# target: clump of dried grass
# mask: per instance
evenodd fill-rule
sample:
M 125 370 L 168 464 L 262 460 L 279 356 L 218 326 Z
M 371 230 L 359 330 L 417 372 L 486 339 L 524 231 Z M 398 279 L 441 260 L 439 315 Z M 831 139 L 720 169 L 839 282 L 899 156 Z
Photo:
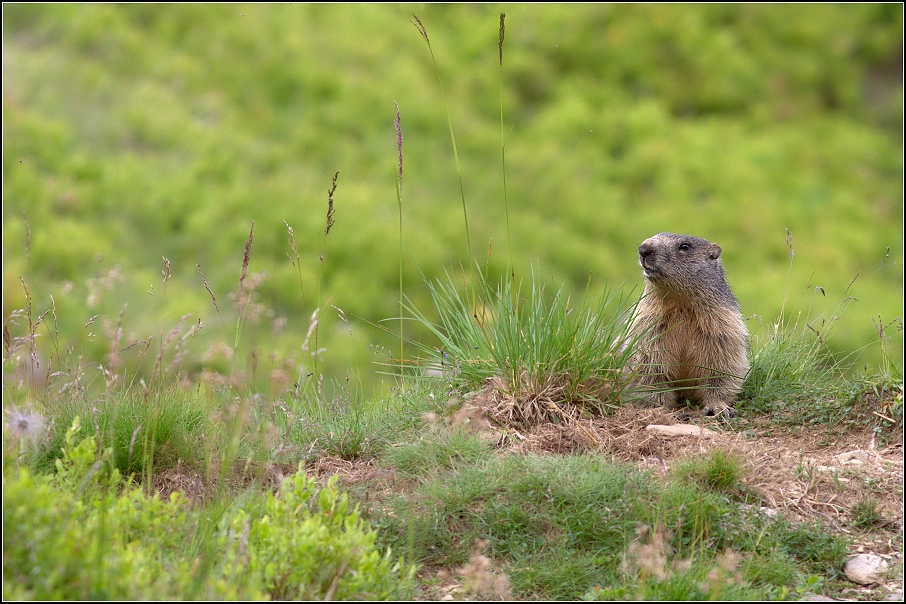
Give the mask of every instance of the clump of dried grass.
M 692 569 L 695 563 L 692 558 L 672 559 L 674 553 L 670 545 L 671 533 L 659 524 L 653 530 L 644 525 L 637 528 L 636 532 L 637 538 L 625 551 L 620 569 L 625 576 L 634 578 L 638 583 L 638 599 L 647 599 L 648 591 L 652 585 L 668 583 L 681 576 L 696 572 Z M 742 571 L 739 567 L 741 556 L 737 551 L 726 550 L 717 556 L 713 566 L 696 586 L 709 599 L 719 599 L 727 588 L 743 583 Z
M 469 403 L 484 410 L 492 420 L 507 428 L 532 432 L 541 426 L 560 425 L 560 439 L 564 436 L 563 431 L 568 432 L 568 440 L 579 442 L 584 450 L 593 451 L 603 449 L 608 441 L 598 433 L 592 420 L 587 417 L 586 399 L 605 400 L 610 396 L 611 384 L 588 380 L 586 384 L 572 390 L 561 376 L 548 375 L 538 384 L 527 371 L 519 374 L 521 384 L 514 386 L 507 378 L 496 376 L 487 379 L 485 387 L 469 399 Z M 584 396 L 576 396 L 577 391 Z
M 455 574 L 461 576 L 461 584 L 453 583 L 442 590 L 447 593 L 440 599 L 447 600 L 488 600 L 497 601 L 510 600 L 512 596 L 510 582 L 508 575 L 502 572 L 494 570 L 494 564 L 491 558 L 483 554 L 490 541 L 484 539 L 480 539 L 475 542 L 471 556 L 466 564 L 455 570 Z M 438 575 L 439 580 L 446 581 L 452 579 L 452 572 L 443 569 Z

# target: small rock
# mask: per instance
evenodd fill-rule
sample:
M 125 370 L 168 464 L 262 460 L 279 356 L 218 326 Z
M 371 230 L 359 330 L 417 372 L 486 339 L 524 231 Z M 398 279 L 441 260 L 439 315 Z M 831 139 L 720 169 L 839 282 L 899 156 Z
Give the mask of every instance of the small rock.
M 665 436 L 700 436 L 709 437 L 716 436 L 715 432 L 706 428 L 702 428 L 698 426 L 682 424 L 668 425 L 655 425 L 647 425 L 645 429 Z
M 855 461 L 863 463 L 867 463 L 871 454 L 863 450 L 852 450 L 854 451 L 845 452 L 837 455 L 833 458 L 840 463 L 845 463 Z
M 864 585 L 868 585 L 880 582 L 883 574 L 888 569 L 888 563 L 882 558 L 874 554 L 866 553 L 855 555 L 844 564 L 843 572 L 850 581 Z
M 756 507 L 752 505 L 746 504 L 742 504 L 740 507 L 745 510 L 750 510 L 754 509 L 759 513 L 770 518 L 776 518 L 779 514 L 778 510 L 772 509 L 767 507 L 761 506 Z

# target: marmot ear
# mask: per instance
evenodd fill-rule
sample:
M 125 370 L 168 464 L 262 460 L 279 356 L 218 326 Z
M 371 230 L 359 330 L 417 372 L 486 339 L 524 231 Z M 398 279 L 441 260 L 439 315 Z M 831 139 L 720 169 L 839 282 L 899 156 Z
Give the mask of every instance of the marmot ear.
M 722 251 L 722 249 L 719 245 L 715 244 L 711 244 L 708 255 L 709 259 L 714 260 L 719 258 Z

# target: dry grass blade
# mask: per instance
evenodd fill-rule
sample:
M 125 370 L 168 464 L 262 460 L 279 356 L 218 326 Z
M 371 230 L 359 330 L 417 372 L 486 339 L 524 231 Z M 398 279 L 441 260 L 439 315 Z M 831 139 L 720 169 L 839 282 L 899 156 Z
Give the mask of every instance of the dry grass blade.
M 302 274 L 301 262 L 297 244 L 294 237 L 294 230 L 284 219 L 284 223 L 287 228 L 292 255 L 287 254 L 287 256 L 296 270 L 299 280 L 300 289 L 302 298 L 302 307 L 305 308 L 305 298 Z
M 222 324 L 226 325 L 225 324 L 221 313 L 217 304 L 216 298 L 206 279 L 204 274 L 201 269 L 199 264 L 196 263 L 196 268 L 202 279 L 205 288 L 209 294 L 212 300 L 212 302 L 221 320 Z
M 326 244 L 326 240 L 331 228 L 334 224 L 334 203 L 333 196 L 337 187 L 339 170 L 334 173 L 331 186 L 328 192 L 328 207 L 326 215 L 326 223 L 321 252 L 319 258 L 320 263 L 318 281 L 318 296 L 316 313 L 321 311 L 320 301 L 321 297 L 321 288 L 323 277 L 323 263 Z M 318 343 L 319 337 L 318 323 L 314 322 L 315 345 L 314 356 L 314 373 L 317 373 L 317 364 L 319 349 Z
M 163 357 L 171 342 L 181 330 L 183 323 L 190 315 L 187 314 L 180 318 L 175 327 L 172 329 L 167 338 L 160 348 L 155 364 L 152 375 L 157 375 L 161 367 Z M 159 377 L 162 379 L 163 375 L 162 372 Z

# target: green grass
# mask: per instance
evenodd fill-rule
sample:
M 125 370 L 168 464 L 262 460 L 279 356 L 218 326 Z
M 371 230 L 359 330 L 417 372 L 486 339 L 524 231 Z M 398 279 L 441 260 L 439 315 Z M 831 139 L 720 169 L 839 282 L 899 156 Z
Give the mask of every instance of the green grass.
M 208 404 L 195 393 L 171 389 L 151 392 L 136 389 L 124 389 L 90 401 L 77 398 L 64 398 L 53 402 L 53 406 L 45 410 L 46 414 L 54 419 L 46 447 L 35 461 L 39 468 L 46 469 L 53 466 L 54 460 L 61 456 L 66 429 L 77 415 L 93 426 L 101 445 L 112 449 L 112 462 L 123 476 L 140 475 L 146 472 L 173 469 L 180 463 L 195 466 L 200 469 L 202 458 L 197 449 L 199 442 L 206 433 L 209 437 L 214 428 L 210 421 L 211 410 Z
M 850 512 L 856 525 L 863 528 L 869 528 L 883 523 L 884 519 L 882 515 L 877 509 L 878 501 L 870 496 L 866 496 L 851 507 Z
M 733 496 L 739 492 L 741 485 L 741 481 L 745 474 L 744 461 L 737 455 L 718 449 L 710 452 L 708 456 L 702 459 L 690 459 L 675 466 L 673 470 L 680 480 L 690 480 L 694 481 L 704 488 Z
M 370 401 L 362 397 L 361 393 L 335 397 L 327 401 L 313 396 L 289 399 L 280 402 L 275 411 L 279 428 L 285 434 L 284 440 L 306 459 L 311 460 L 324 455 L 339 457 L 348 460 L 371 459 L 388 446 L 418 433 L 422 425 L 422 414 L 440 410 L 445 400 L 442 386 L 425 382 L 407 384 L 404 392 L 392 392 L 386 399 Z
M 480 389 L 491 379 L 499 380 L 493 387 L 505 394 L 507 400 L 497 414 L 512 424 L 531 426 L 548 421 L 558 413 L 556 404 L 579 405 L 599 414 L 606 413 L 618 404 L 623 387 L 622 372 L 631 352 L 629 348 L 621 351 L 621 344 L 627 340 L 626 325 L 618 319 L 631 310 L 627 294 L 606 289 L 597 296 L 588 295 L 575 303 L 561 286 L 549 294 L 540 275 L 533 274 L 530 294 L 526 298 L 509 278 L 502 278 L 495 290 L 484 278 L 479 278 L 478 303 L 474 306 L 449 274 L 446 281 L 427 282 L 440 321 L 433 323 L 422 309 L 410 307 L 411 313 L 440 341 L 440 349 L 423 346 L 429 365 L 448 364 L 455 380 L 465 389 Z
M 797 528 L 751 515 L 730 501 L 681 479 L 666 484 L 625 464 L 612 463 L 593 455 L 545 457 L 513 455 L 485 457 L 458 465 L 456 471 L 437 474 L 397 501 L 391 513 L 371 517 L 386 542 L 398 550 L 413 549 L 408 555 L 428 568 L 462 566 L 469 558 L 476 540 L 488 540 L 486 554 L 508 573 L 514 594 L 519 598 L 576 599 L 584 595 L 633 597 L 636 592 L 681 600 L 719 595 L 759 599 L 797 586 L 801 572 L 820 573 L 842 566 L 844 543 L 814 527 Z M 700 588 L 700 582 L 728 555 L 737 559 L 729 585 Z M 638 570 L 651 562 L 661 564 L 664 576 L 646 576 Z M 629 560 L 656 554 L 662 561 Z M 625 585 L 598 592 L 595 587 L 604 585 Z M 654 552 L 649 545 L 655 533 L 659 541 Z
M 437 431 L 422 435 L 415 442 L 401 442 L 386 450 L 381 456 L 382 461 L 407 477 L 427 479 L 438 472 L 454 469 L 463 464 L 469 464 L 484 456 L 491 447 L 486 439 L 462 429 L 455 429 L 448 431 Z

